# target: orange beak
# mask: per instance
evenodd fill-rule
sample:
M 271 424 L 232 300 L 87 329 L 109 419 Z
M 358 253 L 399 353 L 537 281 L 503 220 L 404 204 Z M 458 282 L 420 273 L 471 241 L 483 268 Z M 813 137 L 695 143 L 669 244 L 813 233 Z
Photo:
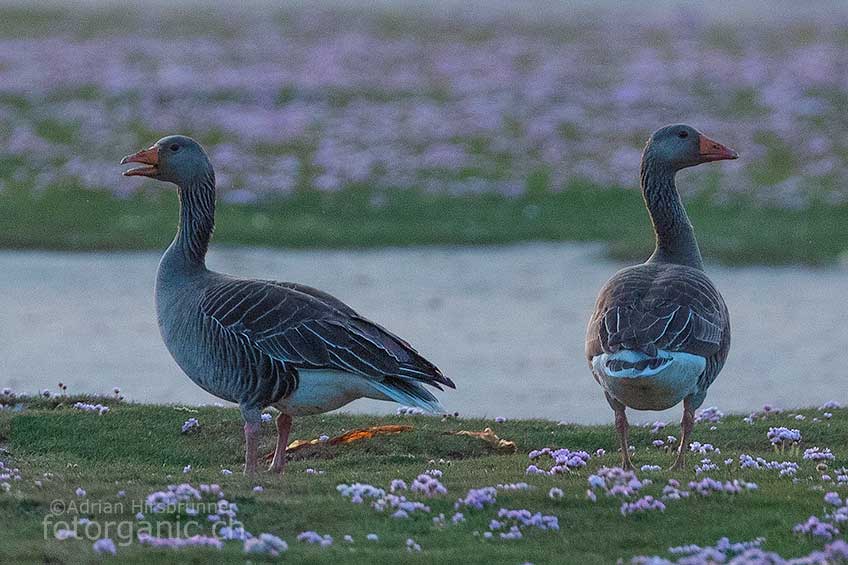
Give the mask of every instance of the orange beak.
M 701 134 L 699 141 L 699 152 L 700 158 L 703 163 L 722 160 L 731 160 L 739 158 L 737 152 Z
M 123 176 L 139 176 L 154 177 L 158 175 L 158 147 L 154 146 L 140 151 L 134 154 L 126 156 L 121 160 L 121 164 L 135 163 L 139 163 L 147 166 L 136 167 L 123 172 Z

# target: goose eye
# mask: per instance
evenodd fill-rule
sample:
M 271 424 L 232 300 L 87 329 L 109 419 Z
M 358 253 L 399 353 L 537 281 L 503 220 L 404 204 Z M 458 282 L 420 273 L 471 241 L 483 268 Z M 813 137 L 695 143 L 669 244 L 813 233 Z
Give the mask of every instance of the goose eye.
M 678 137 L 682 139 L 684 139 L 688 137 L 688 132 L 686 131 L 682 131 L 678 133 Z
M 169 148 L 172 152 L 176 152 L 179 148 L 179 145 L 177 144 L 171 144 Z

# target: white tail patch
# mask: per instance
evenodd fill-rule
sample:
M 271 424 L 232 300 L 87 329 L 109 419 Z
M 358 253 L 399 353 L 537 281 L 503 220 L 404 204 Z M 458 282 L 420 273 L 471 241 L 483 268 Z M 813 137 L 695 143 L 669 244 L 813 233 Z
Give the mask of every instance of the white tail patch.
M 294 416 L 323 413 L 339 408 L 359 398 L 366 398 L 398 402 L 404 405 L 419 407 L 430 412 L 439 413 L 445 411 L 432 394 L 421 385 L 413 382 L 405 382 L 407 390 L 401 390 L 390 385 L 351 373 L 335 370 L 320 370 L 298 369 L 299 383 L 297 389 L 289 396 L 277 402 L 274 406 L 282 412 Z
M 652 357 L 637 351 L 621 350 L 612 354 L 601 354 L 592 359 L 593 373 L 607 392 L 627 406 L 638 409 L 661 410 L 675 405 L 688 395 L 696 393 L 698 380 L 706 367 L 706 359 L 702 356 L 681 352 L 671 352 L 664 350 L 658 350 L 657 355 Z
M 669 352 L 665 350 L 658 350 L 656 356 L 649 356 L 642 352 L 624 349 L 612 354 L 603 354 L 593 358 L 592 363 L 595 371 L 613 378 L 646 378 L 665 373 L 670 371 L 684 378 L 689 377 L 697 378 L 704 370 L 706 366 L 706 359 L 702 356 L 681 352 Z

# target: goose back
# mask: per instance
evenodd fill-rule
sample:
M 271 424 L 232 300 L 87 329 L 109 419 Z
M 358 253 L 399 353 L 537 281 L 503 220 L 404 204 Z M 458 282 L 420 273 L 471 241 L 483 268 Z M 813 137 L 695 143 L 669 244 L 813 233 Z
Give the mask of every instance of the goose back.
M 181 284 L 157 286 L 157 302 L 160 306 L 160 326 L 167 345 L 178 363 L 194 382 L 211 393 L 244 406 L 261 408 L 289 398 L 298 388 L 302 371 L 322 371 L 321 375 L 352 375 L 369 380 L 377 391 L 373 397 L 387 399 L 381 390 L 410 394 L 427 402 L 438 402 L 420 383 L 440 389 L 444 386 L 453 387 L 453 383 L 405 341 L 356 313 L 352 308 L 328 294 L 304 285 L 272 281 L 240 279 L 208 272 L 207 277 L 195 281 L 190 292 L 181 292 Z
M 587 330 L 585 353 L 591 367 L 596 356 L 627 350 L 643 353 L 646 358 L 656 357 L 658 350 L 684 353 L 703 357 L 706 361 L 703 371 L 698 377 L 697 389 L 702 395 L 712 383 L 725 363 L 730 346 L 730 323 L 728 310 L 720 293 L 702 270 L 682 265 L 667 263 L 647 263 L 622 269 L 608 281 L 601 290 Z

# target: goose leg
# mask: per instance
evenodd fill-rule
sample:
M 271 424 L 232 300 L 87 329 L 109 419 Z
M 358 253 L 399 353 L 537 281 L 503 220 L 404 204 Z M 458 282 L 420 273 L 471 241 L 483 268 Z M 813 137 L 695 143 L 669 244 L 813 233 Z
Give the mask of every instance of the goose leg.
M 685 465 L 686 450 L 689 443 L 689 439 L 694 423 L 694 408 L 690 397 L 686 397 L 684 400 L 683 416 L 681 422 L 681 439 L 676 459 L 670 470 L 680 470 L 684 469 Z
M 247 422 L 244 424 L 245 446 L 245 464 L 244 471 L 245 475 L 254 475 L 257 467 L 257 453 L 260 424 L 257 422 Z
M 628 439 L 629 424 L 625 412 L 625 406 L 619 402 L 608 397 L 615 413 L 615 425 L 619 437 L 622 462 L 622 468 L 626 470 L 632 469 L 632 465 L 629 454 L 629 437 Z
M 273 458 L 269 471 L 280 473 L 284 471 L 286 464 L 286 449 L 291 428 L 292 422 L 291 416 L 280 412 L 276 419 L 276 425 L 278 434 L 277 441 Z

